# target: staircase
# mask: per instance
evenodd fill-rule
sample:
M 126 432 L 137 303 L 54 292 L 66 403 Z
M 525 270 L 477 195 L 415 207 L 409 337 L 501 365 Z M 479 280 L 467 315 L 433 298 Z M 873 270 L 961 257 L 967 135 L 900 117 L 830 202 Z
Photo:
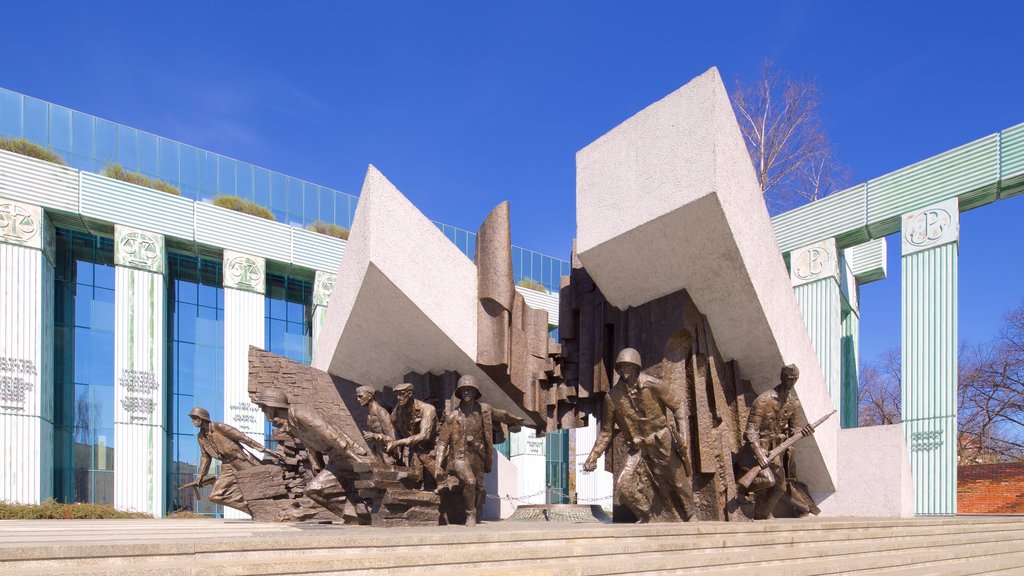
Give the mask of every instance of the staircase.
M 66 575 L 71 574 L 152 576 L 337 574 L 341 575 L 422 574 L 510 575 L 702 574 L 745 575 L 892 574 L 902 576 L 933 574 L 1024 574 L 1024 517 L 965 516 L 950 518 L 880 519 L 812 519 L 743 523 L 714 523 L 634 525 L 490 522 L 471 530 L 460 526 L 421 528 L 380 528 L 319 525 L 288 525 L 212 520 L 0 521 L 0 576 Z

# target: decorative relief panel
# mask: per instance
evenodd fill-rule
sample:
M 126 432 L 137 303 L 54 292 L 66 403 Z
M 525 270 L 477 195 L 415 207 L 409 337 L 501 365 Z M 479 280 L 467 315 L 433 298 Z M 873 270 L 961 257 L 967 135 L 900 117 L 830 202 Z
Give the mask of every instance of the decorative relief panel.
M 116 265 L 144 270 L 160 274 L 164 273 L 165 252 L 163 235 L 148 232 L 123 226 L 115 225 L 115 261 Z
M 839 269 L 837 248 L 834 239 L 828 239 L 794 250 L 790 253 L 791 275 L 792 286 L 798 286 L 832 276 L 838 280 Z
M 941 447 L 943 444 L 943 430 L 936 430 L 932 431 L 923 431 L 911 433 L 911 452 L 930 451 Z
M 336 274 L 317 271 L 315 277 L 315 281 L 313 297 L 313 302 L 314 306 L 322 306 L 326 307 L 328 305 L 330 296 L 333 291 L 334 285 L 336 278 Z
M 264 294 L 265 288 L 266 267 L 264 258 L 224 250 L 224 262 L 223 281 L 225 287 Z
M 0 198 L 0 241 L 11 244 L 38 249 L 43 249 L 43 210 L 39 207 Z
M 905 255 L 929 249 L 959 240 L 959 210 L 957 197 L 935 205 L 902 216 L 902 253 Z

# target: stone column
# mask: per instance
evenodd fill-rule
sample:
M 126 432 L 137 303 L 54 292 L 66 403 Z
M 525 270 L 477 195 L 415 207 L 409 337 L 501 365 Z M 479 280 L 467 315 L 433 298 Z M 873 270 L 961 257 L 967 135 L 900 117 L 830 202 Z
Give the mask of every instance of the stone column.
M 915 484 L 915 512 L 920 515 L 951 515 L 956 513 L 957 379 L 957 311 L 959 212 L 956 198 L 902 216 L 902 416 Z
M 833 406 L 842 413 L 841 374 L 841 306 L 838 253 L 834 239 L 828 239 L 792 251 L 790 256 L 791 282 L 822 371 Z
M 164 454 L 167 434 L 164 408 L 165 390 L 165 259 L 164 236 L 117 225 L 115 232 L 116 287 L 115 294 L 115 378 L 114 406 L 115 462 L 115 506 L 119 509 L 149 513 L 159 517 L 164 514 Z
M 0 198 L 0 471 L 0 502 L 37 503 L 51 497 L 53 492 L 53 403 L 54 281 L 55 232 L 40 207 Z
M 265 302 L 266 264 L 263 258 L 225 251 L 223 268 L 224 296 L 225 309 L 224 314 L 224 421 L 237 428 L 259 442 L 264 443 L 264 418 L 260 409 L 250 401 L 248 394 L 248 349 L 249 345 L 265 348 Z M 224 507 L 224 518 L 249 518 L 246 514 L 228 507 Z
M 846 249 L 839 252 L 839 269 L 841 308 L 840 335 L 840 422 L 842 428 L 856 428 L 859 423 L 859 300 L 858 283 L 850 264 L 852 249 Z
M 315 276 L 313 298 L 312 327 L 312 342 L 311 346 L 312 350 L 316 350 L 320 332 L 325 319 L 330 296 L 333 291 L 336 274 L 320 271 L 316 271 Z

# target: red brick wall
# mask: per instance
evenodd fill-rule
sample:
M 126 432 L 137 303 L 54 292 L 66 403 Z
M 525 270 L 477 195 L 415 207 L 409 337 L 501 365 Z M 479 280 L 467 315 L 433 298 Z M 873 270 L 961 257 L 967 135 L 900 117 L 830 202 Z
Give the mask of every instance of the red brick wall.
M 958 502 L 957 511 L 962 514 L 981 513 L 994 513 L 1017 514 L 1024 513 L 1024 462 L 1016 463 L 981 464 L 958 467 L 958 487 L 957 494 Z

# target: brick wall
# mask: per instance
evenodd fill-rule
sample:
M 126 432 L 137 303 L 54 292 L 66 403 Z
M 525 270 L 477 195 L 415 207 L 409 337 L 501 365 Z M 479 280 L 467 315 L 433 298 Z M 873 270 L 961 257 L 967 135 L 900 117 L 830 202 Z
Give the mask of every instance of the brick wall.
M 1016 514 L 1024 513 L 1024 462 L 1014 463 L 980 464 L 958 467 L 958 513 L 964 514 L 979 513 L 993 513 Z

